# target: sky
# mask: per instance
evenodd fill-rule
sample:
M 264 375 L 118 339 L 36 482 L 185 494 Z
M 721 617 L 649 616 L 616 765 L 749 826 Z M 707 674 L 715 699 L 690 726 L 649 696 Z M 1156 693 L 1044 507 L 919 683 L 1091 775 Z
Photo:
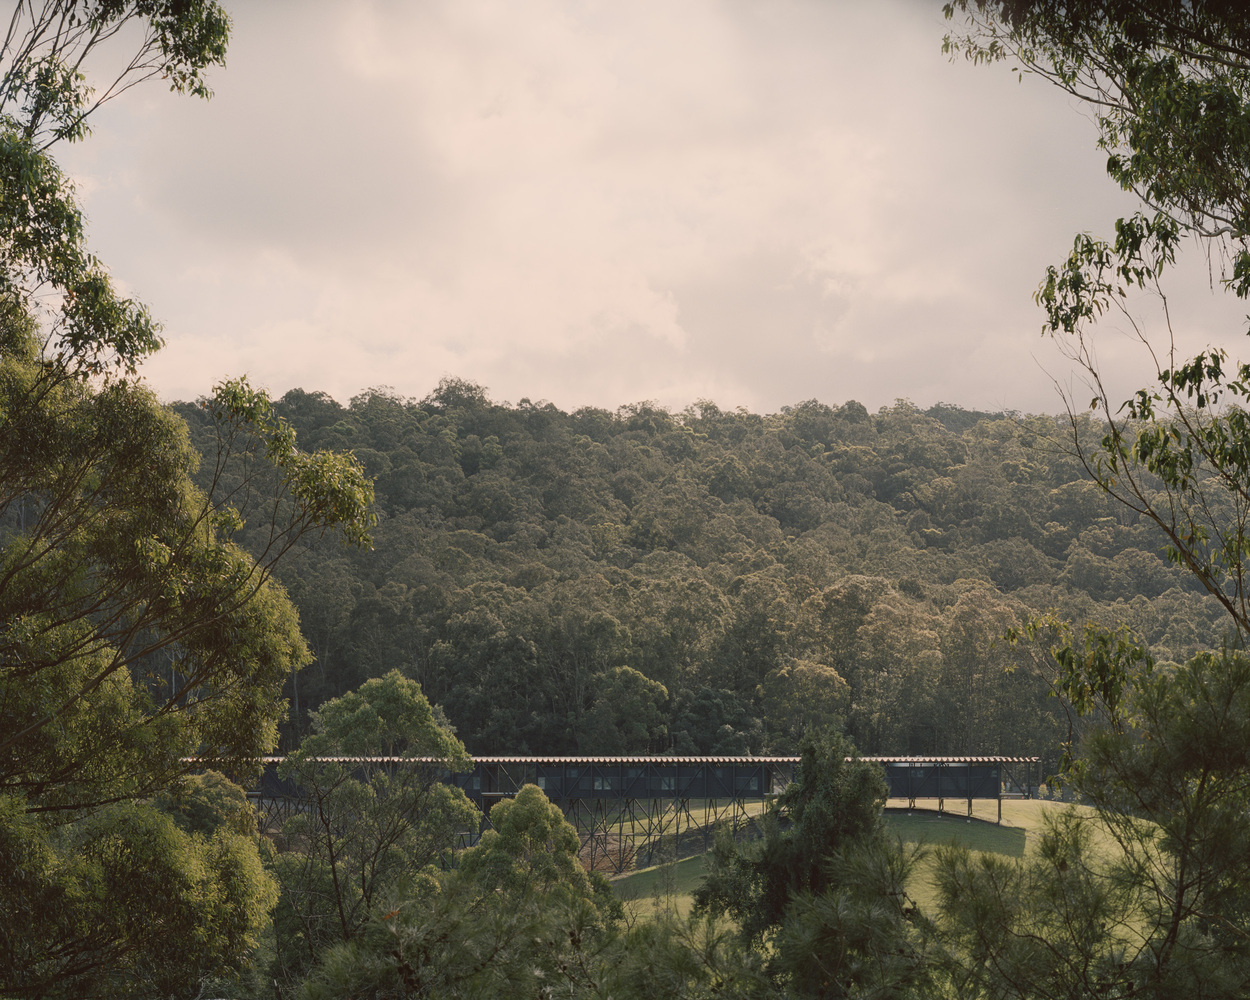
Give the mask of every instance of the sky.
M 630 0 L 432 0 L 224 3 L 234 22 L 226 68 L 211 72 L 212 101 L 175 96 L 150 83 L 101 108 L 87 141 L 55 148 L 88 216 L 90 243 L 124 291 L 145 301 L 164 326 L 166 345 L 142 370 L 164 400 L 193 399 L 241 373 L 278 396 L 295 386 L 343 401 L 373 386 L 421 399 L 445 376 L 476 381 L 497 401 L 547 400 L 566 410 L 650 401 L 678 410 L 700 400 L 767 413 L 812 397 L 834 405 L 855 398 L 873 410 L 895 401 L 1058 413 L 1071 367 L 1042 329 L 1033 294 L 1048 265 L 1063 260 L 1077 231 L 1105 235 L 1135 204 L 1107 179 L 1088 111 L 1042 81 L 945 57 L 940 0 Z M 1191 251 L 1172 285 L 1172 318 L 1183 348 L 1234 343 L 1245 309 L 1212 289 L 1206 259 Z M 1116 395 L 1148 382 L 1150 357 L 1124 323 L 1108 322 L 1098 331 L 1097 354 Z M 1145 327 L 1160 344 L 1159 310 L 1143 303 Z

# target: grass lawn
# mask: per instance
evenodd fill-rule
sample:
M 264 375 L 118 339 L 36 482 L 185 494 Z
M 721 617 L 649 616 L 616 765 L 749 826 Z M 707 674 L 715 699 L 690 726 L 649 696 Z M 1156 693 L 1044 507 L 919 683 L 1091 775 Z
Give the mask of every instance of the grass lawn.
M 1005 800 L 1002 804 L 1002 824 L 996 824 L 997 802 L 975 802 L 972 821 L 960 812 L 939 814 L 933 809 L 918 809 L 908 813 L 905 801 L 892 800 L 887 804 L 886 823 L 891 835 L 902 839 L 905 844 L 924 844 L 935 846 L 953 842 L 974 850 L 999 854 L 1018 859 L 1036 845 L 1041 833 L 1043 811 L 1076 808 L 1038 800 Z M 693 894 L 703 876 L 706 856 L 700 855 L 673 863 L 640 870 L 614 880 L 613 885 L 628 909 L 641 919 L 668 909 L 684 915 L 689 912 L 693 902 Z M 922 908 L 929 909 L 937 898 L 931 883 L 932 861 L 928 859 L 921 863 L 910 891 Z
M 933 846 L 954 843 L 976 851 L 999 854 L 1009 858 L 1020 858 L 1036 847 L 1044 828 L 1043 814 L 1069 809 L 1091 812 L 1088 807 L 1041 800 L 1005 800 L 1002 804 L 1002 824 L 996 824 L 997 802 L 974 803 L 974 815 L 970 822 L 966 815 L 946 813 L 939 817 L 935 811 L 918 809 L 908 814 L 905 801 L 892 801 L 887 805 L 886 822 L 891 834 L 901 838 L 905 844 L 923 844 Z M 933 861 L 929 858 L 921 861 L 909 891 L 923 910 L 931 910 L 936 902 L 936 892 L 932 883 Z M 1115 850 L 1113 842 L 1104 837 L 1104 849 Z
M 911 813 L 893 810 L 886 813 L 886 824 L 892 836 L 899 837 L 906 843 L 944 844 L 953 842 L 973 850 L 993 852 L 1012 857 L 1024 857 L 1033 823 L 1008 824 L 1005 817 L 1002 826 L 975 818 L 969 820 L 965 817 L 920 810 Z
M 628 910 L 638 917 L 643 919 L 669 909 L 683 916 L 688 915 L 693 904 L 693 894 L 703 878 L 706 855 L 698 855 L 665 865 L 660 865 L 636 871 L 612 881 L 614 889 Z
M 899 809 L 894 802 L 885 817 L 890 834 L 901 839 L 905 845 L 920 844 L 932 846 L 954 843 L 974 850 L 999 854 L 1012 858 L 1021 858 L 1040 834 L 1042 809 L 1050 804 L 1035 800 L 1013 800 L 1003 802 L 1003 823 L 998 825 L 989 817 L 979 818 L 981 803 L 974 803 L 974 817 L 970 820 L 964 815 L 918 809 L 908 814 L 905 801 Z M 922 910 L 932 912 L 938 896 L 932 882 L 933 860 L 930 856 L 921 860 L 909 887 L 910 893 Z M 994 809 L 993 816 L 997 816 L 997 803 L 988 803 Z

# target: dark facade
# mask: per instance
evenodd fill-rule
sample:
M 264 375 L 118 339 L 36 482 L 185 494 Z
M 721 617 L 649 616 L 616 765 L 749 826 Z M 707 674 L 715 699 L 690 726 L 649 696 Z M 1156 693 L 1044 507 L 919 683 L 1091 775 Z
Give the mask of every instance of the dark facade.
M 488 827 L 490 809 L 499 800 L 513 796 L 526 784 L 537 785 L 579 831 L 586 867 L 616 874 L 666 858 L 709 849 L 715 827 L 724 823 L 739 831 L 753 825 L 767 803 L 794 779 L 799 757 L 720 757 L 710 756 L 554 757 L 486 756 L 475 758 L 471 770 L 456 774 L 440 769 L 436 778 L 458 786 L 483 812 L 482 830 Z M 973 800 L 998 799 L 1001 821 L 1001 798 L 1031 796 L 1033 757 L 867 757 L 883 768 L 891 799 L 903 799 L 914 809 L 918 799 L 937 800 L 939 811 L 945 811 L 947 801 L 964 802 L 971 817 Z M 264 826 L 280 825 L 284 818 L 302 807 L 301 791 L 275 773 L 281 758 L 268 758 L 259 788 L 253 795 Z M 371 758 L 358 761 L 362 768 L 438 767 L 438 761 L 421 758 Z M 481 830 L 466 832 L 466 844 L 475 841 Z

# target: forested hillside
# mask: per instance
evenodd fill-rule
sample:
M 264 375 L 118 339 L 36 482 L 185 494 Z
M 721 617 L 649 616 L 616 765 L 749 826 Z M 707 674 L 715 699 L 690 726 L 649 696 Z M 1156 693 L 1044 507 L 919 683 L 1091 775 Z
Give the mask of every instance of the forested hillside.
M 1061 733 L 1035 653 L 994 641 L 1033 611 L 1132 627 L 1165 659 L 1180 660 L 1219 641 L 1221 611 L 1163 557 L 1161 538 L 1088 482 L 1071 450 L 1067 419 L 970 412 L 942 404 L 923 412 L 903 400 L 872 415 L 856 401 L 833 407 L 811 400 L 766 416 L 700 403 L 677 415 L 645 404 L 566 413 L 547 403 L 496 404 L 476 385 L 448 379 L 420 402 L 372 389 L 343 406 L 325 395 L 293 389 L 277 405 L 306 449 L 351 449 L 376 479 L 378 520 L 373 551 L 359 552 L 327 540 L 293 551 L 279 568 L 317 660 L 289 684 L 302 732 L 318 703 L 398 666 L 441 705 L 472 753 L 790 752 L 807 722 L 839 716 L 864 753 L 1051 753 Z M 206 452 L 214 448 L 209 417 L 193 405 L 177 406 Z

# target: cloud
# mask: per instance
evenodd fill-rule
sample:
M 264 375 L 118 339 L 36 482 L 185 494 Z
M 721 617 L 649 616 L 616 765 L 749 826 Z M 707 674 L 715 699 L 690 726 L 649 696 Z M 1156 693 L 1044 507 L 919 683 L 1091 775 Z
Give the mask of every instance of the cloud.
M 169 345 L 145 370 L 166 399 L 206 393 L 214 378 L 246 371 L 278 392 L 296 385 L 346 398 L 379 382 L 420 397 L 447 373 L 482 382 L 496 398 L 547 398 L 566 408 L 653 399 L 679 408 L 699 397 L 766 410 L 814 396 L 834 402 L 855 396 L 874 408 L 903 395 L 918 401 L 1053 410 L 1057 401 L 1031 354 L 1054 356 L 1036 336 L 1042 318 L 1029 300 L 1046 264 L 1063 256 L 1076 229 L 1107 227 L 1127 202 L 1102 176 L 1092 128 L 1056 92 L 1033 80 L 1019 86 L 1005 70 L 946 64 L 940 12 L 926 4 L 841 2 L 529 3 L 450 0 L 421 3 L 258 4 L 237 12 L 228 69 L 215 75 L 212 103 L 179 100 L 150 88 L 102 112 L 93 139 L 62 154 L 80 184 L 99 253 L 165 322 Z M 1110 347 L 1131 382 L 1142 372 L 1140 355 Z M 1210 317 L 1204 297 L 1193 295 L 1196 313 Z

